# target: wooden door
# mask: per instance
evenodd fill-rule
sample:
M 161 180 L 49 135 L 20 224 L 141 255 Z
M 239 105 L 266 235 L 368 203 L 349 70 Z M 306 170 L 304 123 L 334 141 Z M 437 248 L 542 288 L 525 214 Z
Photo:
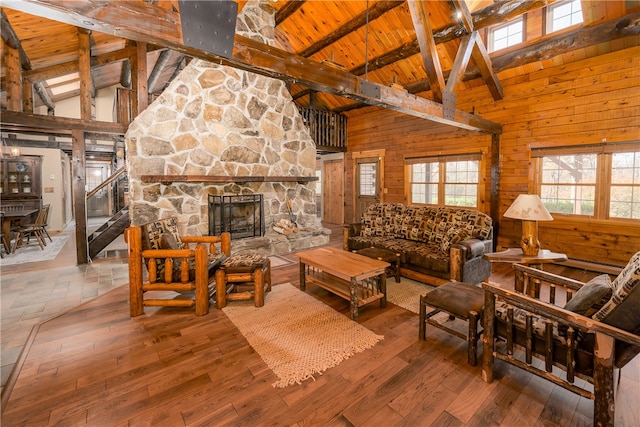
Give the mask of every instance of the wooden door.
M 343 160 L 324 161 L 322 187 L 322 191 L 323 221 L 329 223 L 336 224 L 340 224 L 344 223 L 344 164 Z
M 363 213 L 369 205 L 380 202 L 380 195 L 382 186 L 380 168 L 380 161 L 379 157 L 364 157 L 356 159 L 356 169 L 355 173 L 356 189 L 356 198 L 355 221 L 359 221 Z

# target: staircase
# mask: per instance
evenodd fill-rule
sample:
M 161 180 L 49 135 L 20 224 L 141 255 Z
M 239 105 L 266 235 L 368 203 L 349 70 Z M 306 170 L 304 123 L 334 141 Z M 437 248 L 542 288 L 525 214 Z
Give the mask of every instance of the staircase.
M 121 234 L 130 224 L 130 220 L 128 210 L 128 206 L 125 206 L 108 220 L 88 237 L 89 251 L 89 257 L 93 258 Z

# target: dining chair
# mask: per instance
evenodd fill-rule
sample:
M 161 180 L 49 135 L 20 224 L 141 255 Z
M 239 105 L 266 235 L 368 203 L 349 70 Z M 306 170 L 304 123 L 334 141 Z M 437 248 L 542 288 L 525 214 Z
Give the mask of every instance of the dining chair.
M 27 245 L 32 235 L 36 238 L 41 249 L 44 250 L 46 243 L 42 229 L 44 222 L 44 217 L 49 205 L 45 205 L 38 210 L 35 221 L 31 224 L 17 228 L 17 233 L 12 251 L 14 254 L 17 249 L 23 245 L 25 237 L 27 240 Z
M 45 210 L 42 227 L 41 226 L 42 235 L 45 236 L 52 242 L 52 240 L 47 230 L 49 219 L 50 208 L 50 204 L 47 204 L 43 206 L 44 211 Z

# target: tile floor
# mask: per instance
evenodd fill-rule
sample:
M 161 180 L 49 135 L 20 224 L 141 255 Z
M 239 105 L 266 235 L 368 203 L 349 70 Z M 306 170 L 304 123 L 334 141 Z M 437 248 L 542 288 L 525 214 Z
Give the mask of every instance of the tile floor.
M 0 354 L 2 387 L 5 384 L 31 332 L 35 326 L 128 282 L 128 274 L 125 243 L 122 236 L 109 245 L 92 263 L 85 265 L 76 265 L 75 229 L 72 225 L 60 233 L 69 233 L 70 237 L 55 260 L 0 267 L 0 303 L 1 315 Z M 88 232 L 105 222 L 105 218 L 90 218 L 88 222 Z

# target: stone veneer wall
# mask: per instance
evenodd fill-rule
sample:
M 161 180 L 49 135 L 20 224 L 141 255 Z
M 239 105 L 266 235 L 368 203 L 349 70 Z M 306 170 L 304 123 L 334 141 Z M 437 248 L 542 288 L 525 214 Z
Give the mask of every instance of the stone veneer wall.
M 327 243 L 330 231 L 319 226 L 316 210 L 314 183 L 304 184 L 275 182 L 271 183 L 228 183 L 217 185 L 202 183 L 141 183 L 140 175 L 289 176 L 315 176 L 316 158 L 315 146 L 284 82 L 228 67 L 194 59 L 156 100 L 131 123 L 125 138 L 129 185 L 129 199 L 132 224 L 139 225 L 155 219 L 177 216 L 184 235 L 204 235 L 208 233 L 208 195 L 264 194 L 265 223 L 267 232 L 264 238 L 233 240 L 232 247 L 235 253 L 246 249 L 267 254 L 279 254 Z M 238 15 L 236 32 L 272 44 L 274 39 L 274 10 L 266 1 L 249 1 Z M 273 223 L 289 217 L 285 199 L 292 199 L 294 213 L 301 231 L 287 236 L 272 231 Z

